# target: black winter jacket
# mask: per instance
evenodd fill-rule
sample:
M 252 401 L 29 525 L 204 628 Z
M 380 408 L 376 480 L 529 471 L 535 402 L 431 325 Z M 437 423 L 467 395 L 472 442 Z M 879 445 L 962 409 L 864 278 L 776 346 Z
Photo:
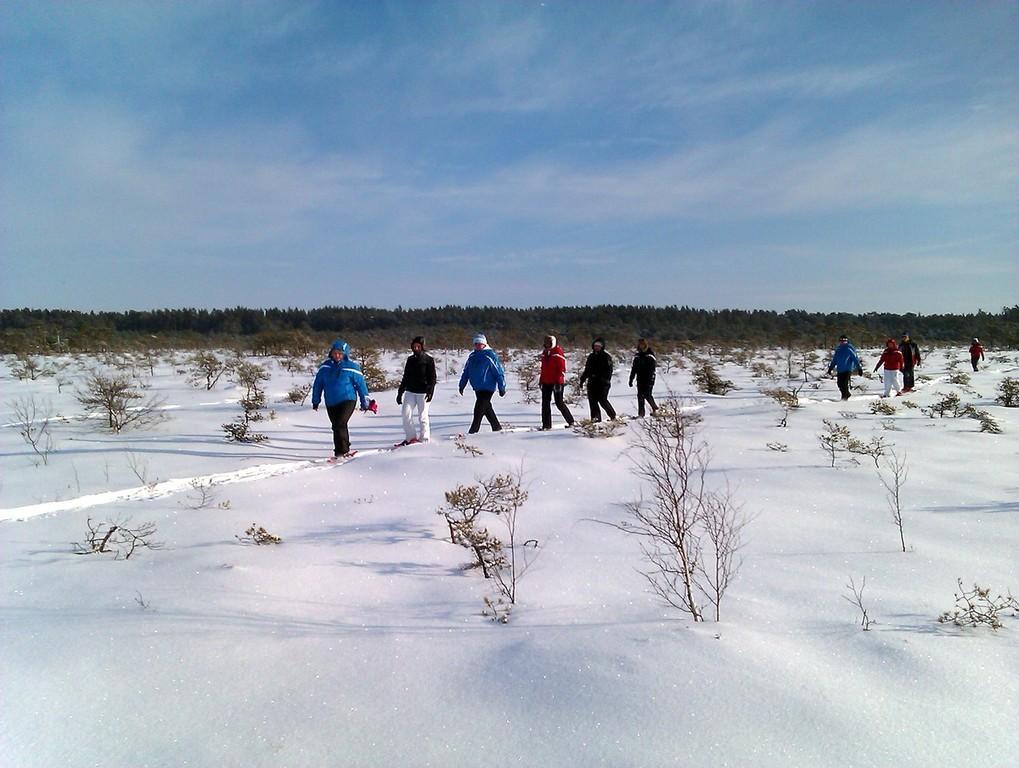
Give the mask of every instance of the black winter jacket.
M 398 396 L 402 397 L 405 391 L 420 394 L 426 394 L 429 399 L 432 397 L 437 379 L 434 359 L 423 351 L 410 355 L 407 359 L 402 379 L 398 391 Z
M 581 385 L 588 381 L 589 386 L 606 385 L 610 384 L 613 371 L 613 361 L 610 355 L 602 349 L 588 354 L 584 370 L 581 375 L 580 380 Z
M 634 357 L 629 378 L 629 383 L 631 387 L 636 379 L 639 386 L 644 387 L 650 386 L 654 384 L 656 377 L 656 367 L 657 363 L 656 358 L 652 349 L 649 346 L 646 350 L 638 351 Z

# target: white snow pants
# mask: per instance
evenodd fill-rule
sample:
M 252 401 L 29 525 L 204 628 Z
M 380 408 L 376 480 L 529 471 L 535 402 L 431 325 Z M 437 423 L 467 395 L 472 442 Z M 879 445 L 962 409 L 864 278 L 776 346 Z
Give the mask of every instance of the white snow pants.
M 416 438 L 422 441 L 428 441 L 430 437 L 429 418 L 428 412 L 429 406 L 425 394 L 414 393 L 404 391 L 402 398 L 402 420 L 406 439 L 410 440 Z M 415 409 L 417 410 L 420 423 L 420 433 L 416 433 L 412 416 Z
M 892 389 L 901 394 L 902 385 L 901 371 L 884 369 L 883 374 L 884 392 L 882 397 L 888 397 Z

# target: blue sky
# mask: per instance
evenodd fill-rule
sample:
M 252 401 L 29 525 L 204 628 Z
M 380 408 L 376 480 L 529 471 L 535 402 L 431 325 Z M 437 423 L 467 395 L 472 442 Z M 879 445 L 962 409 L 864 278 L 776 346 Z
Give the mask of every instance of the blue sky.
M 518 306 L 620 303 L 830 311 L 991 312 L 1019 301 L 1019 22 L 1018 2 L 395 2 L 33 2 L 0 4 L 0 306 L 105 309 L 173 307 L 481 304 Z

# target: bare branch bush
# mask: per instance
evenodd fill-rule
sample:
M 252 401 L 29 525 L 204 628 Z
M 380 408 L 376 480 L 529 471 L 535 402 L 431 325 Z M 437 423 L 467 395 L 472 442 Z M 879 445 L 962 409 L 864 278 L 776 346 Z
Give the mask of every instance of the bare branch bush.
M 641 549 L 650 567 L 644 574 L 654 593 L 667 604 L 693 617 L 694 621 L 704 621 L 705 606 L 713 606 L 715 621 L 720 619 L 720 604 L 728 587 L 740 568 L 738 553 L 742 545 L 742 534 L 748 520 L 734 500 L 729 490 L 717 491 L 709 489 L 706 482 L 710 453 L 707 444 L 696 439 L 696 420 L 683 411 L 678 400 L 671 398 L 661 404 L 657 418 L 639 422 L 631 452 L 632 472 L 648 486 L 650 496 L 625 504 L 630 519 L 615 527 L 642 538 Z
M 155 550 L 163 548 L 164 544 L 153 539 L 158 528 L 154 522 L 145 522 L 136 526 L 131 524 L 131 518 L 127 518 L 94 523 L 90 517 L 87 522 L 87 534 L 83 542 L 73 542 L 74 554 L 90 554 L 113 553 L 115 560 L 130 558 L 139 547 Z
M 150 479 L 148 471 L 148 462 L 140 458 L 133 452 L 128 452 L 126 456 L 128 466 L 134 476 L 145 486 L 150 487 L 156 484 L 157 480 Z
M 85 380 L 84 389 L 77 391 L 77 401 L 91 413 L 100 412 L 106 420 L 107 426 L 112 432 L 119 433 L 127 426 L 137 427 L 151 425 L 166 418 L 165 413 L 159 410 L 165 400 L 154 397 L 146 399 L 142 393 L 136 390 L 127 375 L 107 376 L 95 370 Z
M 483 455 L 484 452 L 476 446 L 466 442 L 466 438 L 459 436 L 454 439 L 454 446 L 466 455 L 472 457 Z
M 14 414 L 14 424 L 20 436 L 28 444 L 44 465 L 48 465 L 49 454 L 54 450 L 54 442 L 50 429 L 50 422 L 53 416 L 51 404 L 41 405 L 37 403 L 34 396 L 29 395 L 8 403 Z
M 251 431 L 250 424 L 264 419 L 261 409 L 265 406 L 266 400 L 262 384 L 271 378 L 267 369 L 260 364 L 241 361 L 234 364 L 230 372 L 231 380 L 239 386 L 244 388 L 244 393 L 239 401 L 242 409 L 242 415 L 233 421 L 222 425 L 228 440 L 247 443 L 257 443 L 267 441 L 268 435 Z
M 200 351 L 192 355 L 187 362 L 189 366 L 188 371 L 188 382 L 194 386 L 205 386 L 206 391 L 212 390 L 223 375 L 231 370 L 232 362 L 219 358 L 216 354 L 206 351 Z
M 252 523 L 250 527 L 246 530 L 244 536 L 236 536 L 239 542 L 243 544 L 266 545 L 281 544 L 283 540 L 280 536 L 271 533 L 266 529 L 256 523 Z
M 540 361 L 536 359 L 525 358 L 518 363 L 514 369 L 525 403 L 532 404 L 539 402 L 540 394 L 539 378 L 540 374 Z
M 885 400 L 879 400 L 871 403 L 869 407 L 870 413 L 876 415 L 894 415 L 897 409 L 894 404 Z
M 312 389 L 310 382 L 302 385 L 296 385 L 288 391 L 284 399 L 285 402 L 304 405 Z
M 203 480 L 200 478 L 194 478 L 189 482 L 190 490 L 186 492 L 183 504 L 189 508 L 194 510 L 207 508 L 213 505 L 216 501 L 217 495 L 214 489 L 214 483 L 210 480 Z
M 865 577 L 861 580 L 861 584 L 857 587 L 852 577 L 850 577 L 849 584 L 845 587 L 850 591 L 850 595 L 842 595 L 842 598 L 846 600 L 860 611 L 861 616 L 860 625 L 864 631 L 869 631 L 871 625 L 877 623 L 869 617 L 869 612 L 864 604 L 863 599 L 863 593 L 866 583 Z
M 773 389 L 766 389 L 760 390 L 762 394 L 774 400 L 782 409 L 782 415 L 777 424 L 780 427 L 787 427 L 787 422 L 789 414 L 793 410 L 801 407 L 798 395 L 804 385 L 782 389 L 775 388 Z
M 975 584 L 971 590 L 965 590 L 961 577 L 957 581 L 959 592 L 955 594 L 955 605 L 952 609 L 941 614 L 938 623 L 951 623 L 959 627 L 989 626 L 995 630 L 1000 629 L 1002 625 L 1000 614 L 1011 609 L 1013 617 L 1019 613 L 1019 601 L 1009 592 L 1004 596 L 999 594 L 992 598 L 989 587 L 983 587 Z
M 884 463 L 884 471 L 878 470 L 879 479 L 886 492 L 886 497 L 889 509 L 900 536 L 900 541 L 903 553 L 907 551 L 904 536 L 902 501 L 902 489 L 908 478 L 908 465 L 905 453 L 900 458 L 893 449 L 890 449 Z

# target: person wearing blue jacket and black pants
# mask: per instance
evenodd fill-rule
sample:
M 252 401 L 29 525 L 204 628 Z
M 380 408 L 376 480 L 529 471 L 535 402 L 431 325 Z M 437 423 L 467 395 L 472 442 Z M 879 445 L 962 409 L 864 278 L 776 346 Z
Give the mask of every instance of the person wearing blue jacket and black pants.
M 471 427 L 469 433 L 477 433 L 480 429 L 482 416 L 486 418 L 494 432 L 502 430 L 492 404 L 492 397 L 497 389 L 500 397 L 505 396 L 506 388 L 504 371 L 497 355 L 487 344 L 487 339 L 484 334 L 478 333 L 473 338 L 474 350 L 467 358 L 459 383 L 459 392 L 462 396 L 468 381 L 475 391 L 476 399 Z
M 362 410 L 369 410 L 368 390 L 360 365 L 349 359 L 349 345 L 338 338 L 331 346 L 329 356 L 320 366 L 314 381 L 312 396 L 312 407 L 316 412 L 324 393 L 326 408 L 332 427 L 334 446 L 334 457 L 330 461 L 351 456 L 348 424 L 359 398 Z
M 849 342 L 848 337 L 844 335 L 839 338 L 839 343 L 833 353 L 827 372 L 829 376 L 837 369 L 837 381 L 842 401 L 850 399 L 850 381 L 852 373 L 863 374 L 862 366 L 857 351 Z

